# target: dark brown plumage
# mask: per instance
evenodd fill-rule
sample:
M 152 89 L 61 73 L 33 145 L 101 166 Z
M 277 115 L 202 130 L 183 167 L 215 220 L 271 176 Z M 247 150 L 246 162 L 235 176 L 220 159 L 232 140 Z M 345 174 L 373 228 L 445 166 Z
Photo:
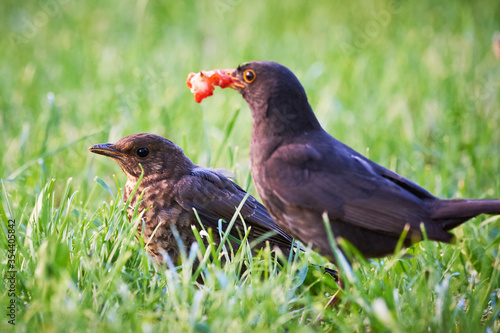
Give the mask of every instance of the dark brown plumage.
M 219 219 L 226 220 L 222 223 L 224 230 L 247 193 L 242 188 L 217 171 L 200 167 L 192 163 L 184 154 L 182 149 L 169 140 L 154 134 L 141 133 L 128 136 L 114 143 L 94 145 L 88 149 L 92 152 L 110 157 L 118 163 L 127 176 L 127 181 L 124 192 L 124 200 L 127 201 L 141 174 L 140 163 L 144 170 L 144 176 L 136 193 L 131 200 L 131 206 L 136 207 L 139 196 L 144 190 L 143 200 L 139 204 L 139 212 L 149 207 L 144 214 L 145 227 L 143 231 L 148 252 L 159 262 L 164 262 L 163 254 L 167 252 L 175 264 L 180 253 L 170 226 L 175 225 L 185 246 L 189 247 L 196 239 L 190 226 L 200 227 L 193 210 L 197 211 L 206 229 L 213 228 L 215 241 L 219 242 L 217 229 Z M 266 233 L 275 232 L 267 239 L 272 247 L 277 245 L 286 256 L 290 252 L 292 245 L 292 238 L 283 231 L 272 219 L 264 207 L 253 196 L 248 196 L 240 212 L 247 226 L 251 228 L 249 239 L 250 243 Z M 243 233 L 242 222 L 238 218 L 230 234 L 239 239 Z M 255 247 L 260 248 L 266 245 L 263 240 Z M 129 218 L 133 213 L 133 208 L 128 208 Z M 139 233 L 143 227 L 139 223 Z
M 251 109 L 253 121 L 250 149 L 251 171 L 256 188 L 270 214 L 284 230 L 306 244 L 310 243 L 324 255 L 332 257 L 332 252 L 322 218 L 322 213 L 327 212 L 334 237 L 342 237 L 354 244 L 365 257 L 381 257 L 392 253 L 406 225 L 410 226 L 405 245 L 422 239 L 420 224 L 424 224 L 428 237 L 432 240 L 448 242 L 452 239 L 451 229 L 480 214 L 500 214 L 500 200 L 446 200 L 437 198 L 423 188 L 394 172 L 375 163 L 329 135 L 320 125 L 309 104 L 303 87 L 291 71 L 278 63 L 254 61 L 239 66 L 231 75 L 238 84 L 231 87 L 239 91 Z

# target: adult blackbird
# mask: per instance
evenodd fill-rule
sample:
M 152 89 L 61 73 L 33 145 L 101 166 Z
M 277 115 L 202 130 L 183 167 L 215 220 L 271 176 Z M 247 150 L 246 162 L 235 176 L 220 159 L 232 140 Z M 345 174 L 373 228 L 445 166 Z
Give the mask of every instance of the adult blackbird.
M 291 71 L 278 63 L 254 61 L 242 65 L 230 73 L 235 84 L 229 86 L 240 92 L 251 109 L 253 122 L 250 150 L 251 171 L 256 188 L 270 214 L 284 230 L 305 244 L 309 243 L 322 254 L 333 257 L 322 217 L 323 213 L 327 213 L 334 236 L 348 240 L 366 257 L 378 257 L 392 254 L 405 227 L 409 226 L 405 246 L 422 239 L 420 224 L 424 225 L 429 239 L 437 241 L 450 242 L 453 236 L 449 231 L 479 214 L 500 214 L 500 200 L 439 199 L 421 187 L 398 174 L 375 163 L 329 135 L 320 125 L 312 110 L 303 87 Z
M 224 231 L 247 193 L 242 188 L 217 171 L 200 167 L 191 162 L 184 154 L 182 149 L 169 140 L 155 134 L 141 133 L 124 137 L 114 144 L 108 143 L 95 145 L 89 148 L 91 152 L 111 157 L 122 169 L 128 178 L 124 192 L 124 202 L 128 200 L 141 175 L 141 164 L 144 171 L 143 178 L 131 201 L 131 206 L 127 211 L 130 219 L 138 202 L 140 195 L 144 190 L 143 198 L 139 203 L 139 212 L 144 211 L 145 231 L 139 223 L 139 232 L 143 231 L 144 238 L 149 253 L 160 263 L 164 262 L 163 254 L 167 252 L 175 264 L 179 255 L 178 244 L 171 230 L 172 224 L 176 227 L 184 245 L 189 247 L 196 239 L 191 228 L 200 226 L 193 209 L 196 209 L 200 219 L 206 229 L 211 228 L 215 231 L 218 229 L 219 219 L 226 220 L 222 224 Z M 270 245 L 279 247 L 284 254 L 288 255 L 292 246 L 292 238 L 288 235 L 275 223 L 266 210 L 254 197 L 248 196 L 240 211 L 247 227 L 251 228 L 248 239 L 251 242 L 273 230 L 274 234 L 268 238 Z M 238 218 L 229 234 L 239 239 L 244 233 L 242 221 Z M 217 231 L 212 234 L 217 243 L 221 240 Z M 265 247 L 264 239 L 255 248 Z M 326 272 L 333 273 L 328 268 Z

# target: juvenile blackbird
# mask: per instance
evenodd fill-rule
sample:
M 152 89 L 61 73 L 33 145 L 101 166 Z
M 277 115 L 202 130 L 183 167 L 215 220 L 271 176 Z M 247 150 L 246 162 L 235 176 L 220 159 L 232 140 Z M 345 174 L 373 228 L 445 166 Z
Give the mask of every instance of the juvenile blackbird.
M 310 243 L 323 255 L 332 257 L 332 251 L 321 214 L 327 213 L 334 236 L 349 240 L 365 257 L 378 257 L 392 254 L 406 225 L 410 228 L 404 243 L 408 245 L 422 239 L 420 224 L 424 225 L 429 239 L 437 241 L 450 242 L 453 236 L 449 231 L 479 214 L 500 214 L 500 200 L 439 199 L 421 187 L 398 174 L 375 163 L 329 135 L 320 125 L 312 110 L 303 87 L 291 71 L 278 63 L 255 61 L 241 65 L 234 71 L 223 71 L 233 76 L 233 84 L 228 86 L 239 91 L 251 109 L 253 120 L 250 150 L 251 171 L 256 188 L 270 214 L 285 231 L 306 244 Z
M 124 201 L 127 201 L 136 185 L 141 174 L 140 163 L 143 167 L 144 175 L 142 181 L 131 201 L 131 206 L 127 212 L 131 218 L 140 195 L 144 191 L 143 199 L 139 204 L 139 212 L 147 208 L 143 216 L 145 223 L 144 238 L 149 253 L 160 263 L 164 262 L 163 253 L 167 252 L 175 264 L 179 255 L 179 248 L 170 226 L 175 225 L 185 246 L 189 247 L 196 239 L 190 226 L 200 227 L 194 212 L 195 208 L 205 229 L 212 228 L 215 242 L 219 243 L 218 222 L 220 218 L 227 222 L 222 223 L 224 231 L 247 193 L 242 188 L 219 172 L 197 166 L 185 156 L 182 149 L 169 140 L 155 134 L 141 133 L 125 137 L 113 144 L 109 143 L 94 145 L 88 149 L 92 152 L 110 157 L 121 166 L 127 177 L 127 181 L 124 192 Z M 240 212 L 247 227 L 251 228 L 248 239 L 250 243 L 270 231 L 276 233 L 267 239 L 272 247 L 277 246 L 287 256 L 292 249 L 292 238 L 283 231 L 269 215 L 264 206 L 251 196 L 248 196 Z M 230 233 L 239 240 L 244 233 L 242 221 L 238 218 Z M 265 247 L 264 239 L 255 248 Z M 143 227 L 139 223 L 139 233 Z

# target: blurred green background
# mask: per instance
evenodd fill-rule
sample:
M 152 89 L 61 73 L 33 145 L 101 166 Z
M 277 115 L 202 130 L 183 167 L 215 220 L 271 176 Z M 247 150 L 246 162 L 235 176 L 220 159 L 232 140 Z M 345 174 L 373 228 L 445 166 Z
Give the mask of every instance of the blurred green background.
M 77 204 L 90 215 L 113 197 L 95 183 L 94 178 L 100 176 L 117 193 L 112 175 L 116 174 L 121 187 L 126 178 L 111 160 L 88 153 L 87 148 L 96 143 L 113 142 L 126 135 L 139 132 L 152 132 L 169 138 L 185 149 L 186 155 L 199 165 L 230 169 L 244 186 L 249 184 L 248 158 L 251 124 L 250 111 L 236 91 L 216 89 L 214 96 L 197 105 L 185 83 L 188 73 L 202 69 L 231 68 L 250 60 L 270 60 L 279 62 L 290 68 L 303 84 L 318 118 L 329 133 L 382 165 L 397 171 L 442 197 L 500 198 L 500 61 L 492 52 L 492 36 L 500 27 L 500 3 L 492 0 L 435 2 L 431 1 L 268 1 L 254 2 L 238 0 L 194 1 L 90 1 L 56 0 L 25 1 L 3 0 L 0 9 L 0 118 L 2 199 L 4 211 L 9 204 L 22 239 L 37 198 L 46 184 L 54 178 L 53 202 L 57 208 L 68 178 L 72 178 L 72 191 L 77 191 Z M 482 230 L 485 244 L 499 244 L 497 219 Z M 470 227 L 465 226 L 455 233 L 462 239 Z M 498 253 L 489 246 L 492 263 Z
M 188 156 L 204 165 L 246 170 L 251 117 L 245 104 L 235 91 L 218 92 L 200 105 L 195 103 L 184 82 L 188 73 L 202 69 L 231 68 L 249 60 L 273 60 L 288 66 L 299 77 L 321 122 L 331 134 L 362 152 L 384 165 L 398 169 L 417 181 L 426 166 L 432 167 L 432 175 L 440 175 L 449 181 L 437 186 L 427 176 L 420 179 L 421 184 L 444 196 L 456 196 L 458 180 L 463 179 L 471 190 L 498 190 L 499 179 L 482 173 L 483 167 L 498 167 L 498 158 L 492 153 L 500 150 L 500 134 L 496 131 L 500 115 L 498 111 L 499 65 L 491 50 L 491 38 L 499 23 L 500 5 L 487 1 L 432 4 L 413 1 L 360 1 L 347 5 L 333 0 L 311 3 L 298 1 L 249 3 L 237 0 L 185 1 L 84 2 L 48 0 L 35 2 L 5 1 L 1 7 L 2 52 L 0 72 L 2 154 L 1 175 L 11 189 L 21 186 L 31 192 L 36 191 L 36 184 L 52 177 L 62 179 L 73 177 L 85 193 L 95 174 L 104 175 L 117 170 L 111 162 L 91 155 L 85 149 L 92 144 L 113 141 L 131 133 L 151 132 L 166 136 L 185 148 Z M 226 138 L 228 122 L 242 108 L 230 137 Z M 234 166 L 225 151 L 236 148 Z M 225 152 L 218 159 L 213 159 L 222 145 Z

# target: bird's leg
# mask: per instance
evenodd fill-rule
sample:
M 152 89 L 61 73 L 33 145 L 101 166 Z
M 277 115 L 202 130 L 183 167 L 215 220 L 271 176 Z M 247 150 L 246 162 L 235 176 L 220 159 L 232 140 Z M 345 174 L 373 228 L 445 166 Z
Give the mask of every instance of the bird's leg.
M 339 274 L 338 279 L 338 281 L 337 281 L 339 288 L 335 293 L 330 299 L 326 305 L 325 305 L 324 309 L 326 309 L 329 307 L 333 308 L 340 300 L 340 293 L 344 288 L 344 284 Z
M 340 295 L 339 295 L 344 288 L 344 284 L 339 273 L 337 283 L 339 287 L 339 288 L 326 304 L 324 308 L 325 310 L 329 307 L 333 309 L 335 306 L 340 300 Z M 321 313 L 314 319 L 313 325 L 315 325 L 315 324 L 323 319 Z

